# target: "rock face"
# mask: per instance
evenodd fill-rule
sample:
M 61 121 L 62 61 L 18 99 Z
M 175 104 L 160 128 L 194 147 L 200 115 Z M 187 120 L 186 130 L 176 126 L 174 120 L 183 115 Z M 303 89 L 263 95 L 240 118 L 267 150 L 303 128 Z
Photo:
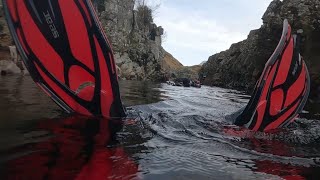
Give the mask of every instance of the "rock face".
M 163 70 L 165 71 L 166 77 L 168 80 L 172 80 L 178 78 L 188 78 L 193 80 L 197 80 L 199 77 L 199 72 L 201 68 L 201 65 L 189 66 L 183 66 L 177 59 L 173 57 L 170 53 L 166 52 L 163 60 L 162 63 Z
M 161 45 L 161 37 L 164 31 L 162 27 L 159 27 L 153 23 L 152 11 L 149 7 L 142 5 L 135 8 L 135 1 L 131 0 L 104 0 L 105 9 L 102 9 L 100 4 L 100 19 L 110 41 L 111 41 L 115 53 L 116 63 L 121 71 L 120 76 L 126 79 L 137 80 L 163 80 L 164 76 L 164 72 L 161 63 L 165 55 L 165 52 Z
M 8 27 L 5 20 L 4 15 L 3 9 L 2 6 L 2 0 L 0 0 L 0 57 L 1 57 L 0 59 L 9 59 L 10 57 L 10 52 L 8 46 L 12 45 L 13 43 L 9 32 Z
M 207 77 L 203 82 L 207 85 L 213 85 L 249 91 L 252 90 L 263 69 L 266 62 L 272 54 L 278 43 L 282 32 L 282 24 L 284 19 L 288 19 L 293 29 L 293 33 L 300 29 L 304 31 L 303 36 L 302 51 L 301 53 L 307 64 L 311 75 L 312 83 L 312 88 L 311 97 L 316 98 L 320 93 L 319 93 L 320 77 L 320 0 L 273 0 L 262 18 L 263 24 L 260 29 L 251 31 L 246 40 L 232 45 L 229 50 L 216 54 L 210 57 L 207 63 L 204 64 L 200 72 Z
M 198 80 L 199 78 L 199 72 L 201 68 L 201 65 L 196 65 L 192 66 L 187 66 L 183 67 L 180 69 L 176 71 L 175 76 L 177 78 L 187 78 L 193 80 Z
M 20 68 L 12 61 L 8 60 L 3 60 L 1 61 L 0 62 L 0 70 L 1 74 L 20 74 L 22 72 Z
M 166 74 L 170 75 L 177 72 L 177 71 L 181 70 L 184 66 L 175 58 L 169 53 L 167 52 L 165 52 L 165 55 L 162 61 L 162 66 L 164 70 L 166 73 Z

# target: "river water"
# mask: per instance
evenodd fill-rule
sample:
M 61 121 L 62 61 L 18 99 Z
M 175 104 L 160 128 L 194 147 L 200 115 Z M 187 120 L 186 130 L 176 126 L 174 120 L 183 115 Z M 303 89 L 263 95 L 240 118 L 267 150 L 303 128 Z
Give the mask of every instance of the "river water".
M 191 88 L 175 87 L 164 84 L 154 84 L 146 82 L 120 81 L 123 102 L 127 106 L 128 116 L 121 131 L 115 134 L 112 130 L 114 126 L 107 120 L 84 117 L 77 115 L 67 115 L 36 87 L 30 77 L 12 76 L 0 77 L 0 179 L 149 179 L 269 179 L 320 179 L 320 137 L 319 114 L 315 112 L 304 112 L 298 120 L 288 128 L 268 133 L 255 133 L 232 125 L 224 118 L 245 105 L 250 97 L 237 91 L 213 87 Z

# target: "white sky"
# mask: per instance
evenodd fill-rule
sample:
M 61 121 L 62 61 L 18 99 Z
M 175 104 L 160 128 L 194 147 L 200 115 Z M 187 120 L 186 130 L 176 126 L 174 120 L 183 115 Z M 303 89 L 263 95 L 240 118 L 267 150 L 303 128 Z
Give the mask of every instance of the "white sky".
M 147 2 L 153 6 L 160 4 L 154 15 L 155 16 L 154 20 L 157 25 L 163 27 L 166 33 L 166 37 L 163 43 L 163 47 L 183 64 L 187 66 L 199 64 L 204 61 L 207 61 L 208 57 L 214 54 L 229 48 L 231 44 L 246 39 L 250 31 L 251 30 L 259 28 L 262 24 L 261 18 L 271 1 L 272 0 L 150 0 Z

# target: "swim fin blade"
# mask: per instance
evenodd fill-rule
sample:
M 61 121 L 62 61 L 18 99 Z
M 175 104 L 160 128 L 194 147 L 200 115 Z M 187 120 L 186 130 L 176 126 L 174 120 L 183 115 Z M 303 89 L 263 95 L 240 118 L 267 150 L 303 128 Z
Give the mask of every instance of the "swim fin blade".
M 125 117 L 125 111 L 121 101 L 115 62 L 111 46 L 104 33 L 90 0 L 4 0 L 3 5 L 9 28 L 15 43 L 30 74 L 35 82 L 44 91 L 61 107 L 69 113 L 77 113 L 90 116 L 99 116 L 109 118 Z
M 286 19 L 284 20 L 283 31 L 281 39 L 275 51 L 266 64 L 263 72 L 255 87 L 253 94 L 247 105 L 241 114 L 235 119 L 235 124 L 239 126 L 244 126 L 255 131 L 269 131 L 278 128 L 284 127 L 294 121 L 294 120 L 303 109 L 307 101 L 310 90 L 310 76 L 306 65 L 300 53 L 300 35 L 291 35 L 291 27 Z

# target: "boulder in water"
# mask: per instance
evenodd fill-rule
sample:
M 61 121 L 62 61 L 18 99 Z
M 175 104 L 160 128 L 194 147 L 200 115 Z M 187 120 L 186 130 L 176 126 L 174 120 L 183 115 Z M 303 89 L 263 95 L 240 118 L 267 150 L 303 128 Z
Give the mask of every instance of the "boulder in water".
M 5 71 L 6 74 L 19 74 L 21 73 L 21 69 L 12 61 L 6 60 L 1 60 L 0 63 L 0 69 L 1 73 L 3 71 Z

